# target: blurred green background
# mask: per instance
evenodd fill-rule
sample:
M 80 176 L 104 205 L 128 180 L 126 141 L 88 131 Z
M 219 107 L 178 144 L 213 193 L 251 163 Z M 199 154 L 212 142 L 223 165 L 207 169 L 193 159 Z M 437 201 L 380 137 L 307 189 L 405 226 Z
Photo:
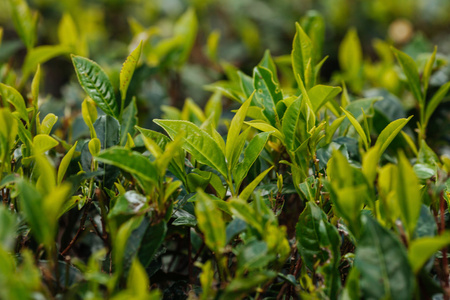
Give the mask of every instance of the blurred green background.
M 423 53 L 432 53 L 434 44 L 438 46 L 438 58 L 445 62 L 450 53 L 450 0 L 375 0 L 371 1 L 345 0 L 265 0 L 151 0 L 29 0 L 28 3 L 33 13 L 37 14 L 37 27 L 38 37 L 34 46 L 66 44 L 72 44 L 70 52 L 87 57 L 99 63 L 117 87 L 120 67 L 127 55 L 136 47 L 140 40 L 144 40 L 144 51 L 141 57 L 142 66 L 136 71 L 130 90 L 132 95 L 136 95 L 140 116 L 140 125 L 154 129 L 151 120 L 164 113 L 169 116 L 175 112 L 167 106 L 182 108 L 185 98 L 190 97 L 201 107 L 212 94 L 204 86 L 231 76 L 236 67 L 248 74 L 261 59 L 266 49 L 270 51 L 282 71 L 284 55 L 290 54 L 295 28 L 295 22 L 307 22 L 318 15 L 322 15 L 325 34 L 322 56 L 329 56 L 322 69 L 322 81 L 340 85 L 343 79 L 339 72 L 339 46 L 350 28 L 354 28 L 360 41 L 365 64 L 363 78 L 357 83 L 349 85 L 350 92 L 357 96 L 364 96 L 361 91 L 374 87 L 382 86 L 395 96 L 401 98 L 405 109 L 412 109 L 407 98 L 403 100 L 404 85 L 397 74 L 392 54 L 386 53 L 387 46 L 392 45 L 405 51 L 420 63 Z M 69 139 L 74 140 L 87 133 L 78 114 L 84 94 L 76 81 L 68 52 L 58 55 L 50 56 L 43 66 L 45 78 L 41 93 L 45 98 L 42 102 L 42 115 L 50 111 L 78 126 L 71 126 Z M 22 2 L 21 1 L 0 1 L 0 26 L 4 28 L 0 57 L 2 68 L 0 79 L 5 82 L 15 81 L 26 71 L 21 67 L 26 59 L 27 49 L 16 33 L 11 17 L 12 9 L 9 2 Z M 450 76 L 449 66 L 440 69 L 433 79 L 437 86 L 447 81 Z M 62 36 L 58 32 L 63 23 L 67 26 L 68 18 L 76 30 L 74 36 Z M 446 108 L 440 122 L 436 126 L 448 125 L 449 114 Z M 17 69 L 17 78 L 4 78 L 5 70 Z M 224 99 L 225 109 L 234 107 L 231 100 Z M 161 105 L 167 105 L 162 112 Z

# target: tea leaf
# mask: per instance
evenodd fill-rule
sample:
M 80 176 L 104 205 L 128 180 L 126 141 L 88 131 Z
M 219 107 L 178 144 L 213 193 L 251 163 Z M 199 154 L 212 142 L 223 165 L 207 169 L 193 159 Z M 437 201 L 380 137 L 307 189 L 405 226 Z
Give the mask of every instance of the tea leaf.
M 268 140 L 270 136 L 271 132 L 264 132 L 255 136 L 250 142 L 245 150 L 244 154 L 244 158 L 233 170 L 233 177 L 235 181 L 236 186 L 236 190 L 238 190 L 243 179 L 246 177 L 249 170 L 260 154 Z
M 44 46 L 39 46 L 32 49 L 26 55 L 24 63 L 22 67 L 23 76 L 25 79 L 36 69 L 38 65 L 46 62 L 51 59 L 61 55 L 68 54 L 72 51 L 72 48 L 65 45 L 46 45 Z
M 261 131 L 266 132 L 270 132 L 281 141 L 284 142 L 284 138 L 285 139 L 283 135 L 279 130 L 263 121 L 257 120 L 251 120 L 253 121 L 243 122 L 246 124 Z
M 37 13 L 32 13 L 27 4 L 27 1 L 23 0 L 9 0 L 11 8 L 12 20 L 19 36 L 21 38 L 28 50 L 32 49 L 35 43 L 36 39 L 36 26 L 38 17 Z
M 278 84 L 279 83 L 276 66 L 270 54 L 270 50 L 266 50 L 262 59 L 259 63 L 258 66 L 263 67 L 267 69 L 272 73 L 274 82 Z
M 349 79 L 357 79 L 360 73 L 360 70 L 362 66 L 362 51 L 361 46 L 356 30 L 352 27 L 347 33 L 340 45 L 338 54 L 339 64 L 342 70 L 348 73 Z
M 119 118 L 119 106 L 117 105 L 112 85 L 107 76 L 98 64 L 93 61 L 83 57 L 72 55 L 72 61 L 80 84 L 85 91 L 106 114 L 117 119 Z
M 278 86 L 274 81 L 272 72 L 266 68 L 258 66 L 254 68 L 253 75 L 254 80 L 253 84 L 256 91 L 255 94 L 255 99 L 260 105 L 263 109 L 262 113 L 269 121 L 272 126 L 276 126 L 276 124 L 279 124 L 279 117 L 276 111 L 276 105 L 279 101 L 283 99 L 282 93 Z
M 422 201 L 421 200 L 421 194 L 419 188 L 419 183 L 414 171 L 404 153 L 400 151 L 398 161 L 398 178 L 396 192 L 397 202 L 401 212 L 400 216 L 404 226 L 409 234 L 409 238 L 412 238 L 420 213 Z
M 239 79 L 240 87 L 242 91 L 246 98 L 247 99 L 251 96 L 255 89 L 253 85 L 253 78 L 247 75 L 240 71 L 237 72 Z
M 308 91 L 308 93 L 312 106 L 313 112 L 317 113 L 322 106 L 326 104 L 326 102 L 338 95 L 342 90 L 340 87 L 336 87 L 321 85 L 316 85 Z
M 423 237 L 412 241 L 409 247 L 408 251 L 408 255 L 409 261 L 415 274 L 419 272 L 425 263 L 438 251 L 442 249 L 450 244 L 450 232 L 444 232 L 443 234 L 438 236 L 432 237 Z
M 2 164 L 7 163 L 4 159 L 3 154 L 5 156 L 9 155 L 10 151 L 13 147 L 16 137 L 18 133 L 18 121 L 8 109 L 4 108 L 0 108 L 0 159 L 2 160 Z M 9 157 L 5 160 L 9 161 Z
M 96 135 L 101 142 L 101 148 L 106 149 L 119 144 L 119 138 L 120 126 L 118 121 L 114 118 L 108 115 L 103 115 L 98 118 L 93 125 L 94 129 L 95 129 Z
M 200 229 L 203 233 L 205 237 L 205 244 L 213 251 L 219 254 L 222 253 L 226 244 L 226 235 L 225 224 L 222 218 L 221 212 L 217 208 L 215 202 L 211 200 L 211 198 L 201 190 L 198 190 L 198 197 L 196 197 L 197 200 L 195 204 L 195 214 L 197 218 L 198 225 Z
M 41 123 L 39 130 L 38 128 L 38 133 L 49 135 L 53 127 L 56 123 L 58 119 L 58 117 L 52 113 L 48 113 L 50 114 L 47 114 Z
M 91 98 L 87 97 L 82 103 L 82 115 L 83 119 L 88 127 L 90 131 L 91 138 L 96 138 L 96 133 L 93 124 L 97 119 L 97 110 L 94 102 Z
M 48 135 L 44 134 L 37 134 L 33 139 L 33 151 L 35 155 L 38 155 L 43 153 L 57 146 L 60 143 Z
M 39 89 L 41 78 L 41 71 L 39 63 L 34 77 L 32 81 L 31 87 L 32 101 L 33 106 L 36 110 L 36 114 L 37 112 L 38 105 Z
M 412 93 L 417 100 L 422 107 L 424 105 L 424 101 L 422 95 L 421 87 L 420 82 L 420 78 L 417 66 L 414 60 L 408 55 L 392 47 L 392 50 L 396 56 L 399 62 L 401 67 L 407 78 L 410 89 Z
M 428 104 L 425 111 L 425 117 L 424 121 L 425 125 L 427 124 L 433 113 L 444 98 L 447 94 L 450 88 L 450 81 L 445 84 L 441 86 L 428 103 Z
M 126 59 L 120 72 L 120 89 L 122 104 L 122 109 L 123 109 L 127 91 L 128 88 L 132 77 L 138 62 L 141 53 L 142 47 L 142 40 L 139 44 Z
M 75 143 L 72 147 L 63 158 L 61 161 L 58 171 L 57 178 L 57 182 L 59 185 L 62 181 L 67 170 L 75 152 L 76 146 L 77 146 L 77 142 L 75 142 Z
M 60 21 L 58 28 L 58 35 L 59 41 L 61 45 L 65 45 L 70 47 L 75 51 L 77 50 L 77 46 L 80 42 L 80 36 L 79 36 L 77 28 L 74 21 L 69 13 L 64 13 Z
M 296 133 L 298 129 L 298 125 L 301 113 L 301 109 L 302 103 L 304 106 L 304 101 L 298 97 L 291 105 L 289 105 L 286 111 L 282 120 L 282 130 L 284 137 L 284 142 L 288 150 L 293 151 L 298 147 L 298 143 L 296 137 Z
M 361 138 L 364 144 L 366 150 L 369 149 L 369 142 L 364 130 L 360 124 L 351 113 L 347 111 L 343 108 L 341 106 L 341 109 L 347 117 L 354 127 Z
M 187 121 L 175 120 L 163 120 L 155 119 L 154 122 L 163 128 L 173 140 L 180 131 L 185 133 L 183 145 L 182 147 L 187 151 L 193 155 L 193 157 L 201 163 L 205 164 L 214 168 L 222 174 L 227 179 L 227 167 L 225 161 L 225 157 L 220 147 L 212 137 L 192 123 Z
M 410 117 L 406 119 L 404 118 L 396 120 L 387 125 L 383 130 L 378 137 L 376 142 L 375 145 L 379 147 L 379 153 L 380 157 L 381 155 L 397 135 L 408 122 L 412 117 L 411 115 Z
M 182 66 L 188 58 L 196 39 L 198 28 L 198 22 L 195 10 L 190 8 L 178 19 L 175 25 L 174 30 L 175 37 L 181 39 L 182 43 L 182 47 L 177 62 L 178 66 Z
M 152 225 L 148 227 L 143 237 L 138 253 L 139 260 L 142 262 L 143 266 L 147 268 L 149 266 L 162 243 L 167 233 L 167 226 L 166 222 L 162 221 Z
M 310 39 L 303 30 L 301 26 L 296 22 L 296 33 L 293 42 L 291 55 L 292 65 L 294 73 L 294 77 L 298 80 L 299 76 L 302 81 L 305 82 L 305 74 L 306 68 L 308 61 L 312 58 L 313 54 L 313 45 Z
M 249 98 L 243 103 L 233 118 L 229 127 L 227 137 L 226 148 L 225 152 L 227 161 L 228 161 L 230 169 L 233 168 L 236 162 L 231 158 L 237 156 L 235 153 L 239 152 L 239 156 L 242 149 L 236 146 L 239 144 L 238 139 L 243 124 L 249 107 L 253 98 L 254 91 Z
M 47 218 L 44 218 L 45 214 L 43 203 L 43 198 L 37 190 L 29 183 L 22 179 L 15 183 L 20 192 L 19 194 L 20 200 L 20 209 L 24 212 L 27 221 L 32 229 L 31 232 L 40 243 L 43 243 L 48 246 L 49 244 L 53 243 L 53 232 L 51 231 L 51 227 Z
M 137 152 L 132 151 L 126 148 L 116 146 L 107 149 L 101 152 L 95 157 L 98 161 L 113 165 L 122 169 L 130 173 L 148 181 L 155 182 L 158 180 L 157 175 L 158 173 L 153 163 L 147 158 L 141 154 Z
M 2 98 L 4 107 L 7 107 L 7 102 L 14 106 L 14 107 L 22 120 L 23 119 L 28 125 L 29 123 L 28 113 L 27 111 L 25 101 L 20 93 L 14 88 L 10 86 L 8 86 L 2 83 L 0 83 L 0 94 Z
M 391 232 L 384 228 L 377 222 L 369 217 L 363 216 L 363 231 L 357 247 L 355 259 L 355 266 L 361 273 L 360 286 L 362 293 L 362 298 L 383 299 L 411 299 L 414 286 L 414 282 L 413 273 L 409 264 L 405 250 L 403 246 L 400 242 Z
M 299 217 L 296 227 L 296 234 L 299 252 L 306 265 L 310 270 L 314 270 L 316 263 L 325 264 L 328 259 L 339 260 L 339 251 L 340 241 L 338 230 L 328 222 L 325 214 L 314 202 L 308 201 L 306 207 Z M 333 251 L 328 252 L 329 247 Z M 330 254 L 334 256 L 332 258 Z
M 424 89 L 424 96 L 426 96 L 426 93 L 428 89 L 429 81 L 433 68 L 434 63 L 435 61 L 437 49 L 437 46 L 435 46 L 432 54 L 426 64 L 424 68 L 422 78 L 422 82 Z
M 134 258 L 130 268 L 128 277 L 127 282 L 127 290 L 129 290 L 133 298 L 138 299 L 148 299 L 149 295 L 148 289 L 149 283 L 148 275 L 146 271 L 138 259 Z
M 137 115 L 138 111 L 137 109 L 136 100 L 133 96 L 133 98 L 131 102 L 124 111 L 122 117 L 120 129 L 120 145 L 122 146 L 126 145 L 128 133 L 129 134 L 134 137 L 135 131 L 134 126 L 137 125 L 137 120 L 138 122 Z
M 243 191 L 239 194 L 239 198 L 245 201 L 247 201 L 250 197 L 256 188 L 259 184 L 270 171 L 272 170 L 273 166 L 270 167 L 257 176 L 252 182 L 247 185 Z
M 101 149 L 101 143 L 99 139 L 98 138 L 94 138 L 90 140 L 88 144 L 89 151 L 91 154 L 91 155 L 95 157 L 96 156 L 100 153 Z

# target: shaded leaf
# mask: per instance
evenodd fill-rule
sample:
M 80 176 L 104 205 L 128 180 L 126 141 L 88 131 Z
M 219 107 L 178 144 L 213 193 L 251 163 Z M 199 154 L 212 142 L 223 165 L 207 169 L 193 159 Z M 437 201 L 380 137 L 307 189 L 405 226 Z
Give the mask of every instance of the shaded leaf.
M 411 299 L 414 287 L 414 280 L 413 273 L 409 264 L 405 249 L 398 239 L 391 232 L 384 228 L 376 221 L 369 217 L 363 216 L 363 231 L 356 250 L 355 263 L 356 268 L 360 271 L 361 276 L 360 281 L 360 286 L 362 293 L 362 297 L 368 299 Z

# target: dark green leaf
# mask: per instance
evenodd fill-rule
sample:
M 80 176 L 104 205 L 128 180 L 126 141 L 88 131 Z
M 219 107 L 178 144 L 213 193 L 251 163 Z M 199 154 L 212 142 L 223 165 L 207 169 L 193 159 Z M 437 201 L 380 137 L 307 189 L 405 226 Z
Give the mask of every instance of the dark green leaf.
M 283 99 L 282 93 L 278 86 L 274 81 L 272 72 L 266 68 L 258 66 L 254 68 L 253 77 L 253 84 L 256 91 L 255 96 L 256 100 L 261 108 L 263 108 L 262 114 L 270 121 L 271 126 L 276 126 L 280 121 L 276 111 L 276 106 L 279 101 Z
M 260 154 L 268 140 L 270 136 L 271 132 L 264 132 L 255 136 L 250 142 L 244 152 L 244 157 L 243 161 L 238 164 L 233 171 L 233 175 L 236 185 L 237 190 L 242 181 L 246 176 L 251 167 Z
M 91 60 L 80 56 L 72 56 L 73 63 L 80 84 L 85 91 L 107 115 L 111 116 L 117 119 L 119 118 L 119 111 L 120 109 L 116 102 L 114 90 L 108 77 L 98 64 Z
M 138 255 L 140 261 L 144 267 L 148 267 L 150 264 L 161 245 L 164 240 L 167 233 L 167 225 L 163 220 L 157 224 L 153 224 L 147 228 L 145 234 L 142 239 L 141 245 L 139 250 Z
M 405 249 L 399 240 L 389 231 L 381 226 L 378 222 L 367 216 L 363 216 L 363 231 L 356 252 L 355 265 L 361 273 L 360 286 L 362 293 L 362 297 L 366 299 L 396 299 L 400 300 L 405 299 L 411 299 L 414 286 L 414 279 L 412 270 L 409 264 Z
M 135 131 L 134 126 L 136 126 L 138 121 L 137 116 L 137 109 L 135 97 L 131 102 L 124 111 L 122 116 L 122 120 L 120 132 L 120 145 L 123 146 L 126 144 L 128 135 L 134 136 Z
M 420 82 L 420 78 L 417 66 L 415 62 L 409 55 L 394 48 L 392 48 L 399 62 L 401 67 L 407 78 L 410 89 L 412 93 L 419 103 L 423 106 L 423 99 Z
M 141 154 L 137 152 L 132 151 L 126 148 L 118 147 L 112 147 L 102 151 L 96 158 L 99 161 L 116 166 L 136 176 L 147 181 L 158 182 L 156 166 L 147 158 Z

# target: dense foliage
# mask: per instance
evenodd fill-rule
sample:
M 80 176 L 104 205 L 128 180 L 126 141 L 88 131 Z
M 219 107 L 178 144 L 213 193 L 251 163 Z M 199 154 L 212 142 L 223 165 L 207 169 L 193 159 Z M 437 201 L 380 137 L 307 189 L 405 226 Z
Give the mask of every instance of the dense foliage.
M 81 5 L 81 1 L 34 1 L 35 10 L 24 0 L 10 0 L 0 3 L 7 8 L 10 23 L 0 28 L 0 235 L 0 299 L 309 299 L 425 299 L 449 296 L 448 226 L 450 196 L 449 113 L 450 68 L 447 55 L 430 46 L 423 36 L 412 37 L 411 24 L 404 20 L 389 27 L 392 39 L 373 41 L 377 60 L 367 58 L 356 28 L 347 29 L 348 10 L 334 11 L 324 0 L 322 12 L 309 11 L 297 22 L 299 11 L 289 9 L 289 1 L 267 1 L 268 6 L 277 4 L 286 20 L 275 22 L 266 37 L 261 30 L 271 25 L 255 12 L 235 14 L 232 8 L 240 9 L 240 1 L 192 1 L 190 8 L 175 5 L 172 11 L 164 6 L 182 1 L 104 1 L 105 11 L 98 7 L 102 1 Z M 388 20 L 414 16 L 417 6 L 401 12 L 389 1 L 362 2 L 353 8 L 379 26 L 375 30 L 388 30 Z M 431 4 L 427 15 L 436 17 L 433 27 L 438 34 L 447 22 Z M 334 35 L 346 32 L 339 43 L 325 43 L 330 24 Z M 221 37 L 213 22 L 229 24 L 230 37 Z M 108 31 L 102 20 L 114 20 L 120 25 Z M 257 1 L 247 1 L 269 15 L 265 5 Z M 139 19 L 155 19 L 155 26 L 145 27 Z M 265 46 L 281 55 L 272 56 Z M 170 11 L 180 12 L 174 21 Z M 330 59 L 321 53 L 331 49 Z M 128 23 L 131 34 L 122 28 Z

